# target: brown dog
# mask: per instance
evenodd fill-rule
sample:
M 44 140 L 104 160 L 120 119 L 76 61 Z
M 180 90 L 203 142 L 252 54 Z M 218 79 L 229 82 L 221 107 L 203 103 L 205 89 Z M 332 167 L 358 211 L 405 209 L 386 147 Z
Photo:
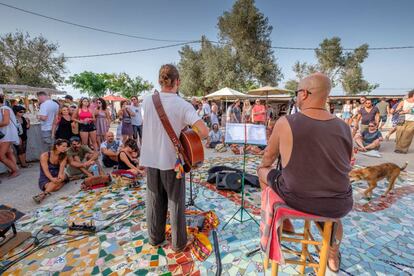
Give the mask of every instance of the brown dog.
M 396 180 L 400 174 L 400 172 L 405 170 L 408 164 L 407 161 L 404 166 L 400 168 L 400 167 L 393 163 L 386 163 L 375 166 L 370 166 L 365 168 L 359 169 L 355 169 L 350 172 L 349 175 L 351 182 L 359 181 L 360 180 L 366 180 L 369 186 L 364 192 L 364 195 L 370 198 L 372 195 L 372 190 L 377 187 L 377 182 L 382 179 L 386 178 L 389 182 L 388 187 L 386 191 L 383 196 L 385 196 L 393 189 Z

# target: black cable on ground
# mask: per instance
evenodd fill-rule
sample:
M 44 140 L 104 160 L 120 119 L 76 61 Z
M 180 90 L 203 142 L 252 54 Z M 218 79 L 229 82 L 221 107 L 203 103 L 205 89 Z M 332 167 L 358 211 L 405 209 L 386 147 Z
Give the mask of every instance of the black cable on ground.
M 216 260 L 216 264 L 217 268 L 215 276 L 221 276 L 222 272 L 222 268 L 221 257 L 219 248 L 219 244 L 217 234 L 218 233 L 214 230 L 212 230 L 213 239 L 214 249 Z

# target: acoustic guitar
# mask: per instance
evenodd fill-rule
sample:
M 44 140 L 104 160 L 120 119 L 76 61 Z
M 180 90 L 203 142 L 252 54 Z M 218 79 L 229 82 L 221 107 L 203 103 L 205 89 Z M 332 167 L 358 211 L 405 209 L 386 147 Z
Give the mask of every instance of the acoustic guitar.
M 179 140 L 173 129 L 162 105 L 160 98 L 159 92 L 155 91 L 152 97 L 154 105 L 159 117 L 162 124 L 167 134 L 171 140 L 177 152 L 180 156 L 184 162 L 184 171 L 187 173 L 194 169 L 198 168 L 203 164 L 204 158 L 204 150 L 201 139 L 196 132 L 189 127 L 183 129 L 180 134 Z
M 200 138 L 198 134 L 191 128 L 187 127 L 181 131 L 180 137 L 180 141 L 183 149 L 183 153 L 182 154 L 185 162 L 184 169 L 185 172 L 189 172 L 194 169 L 201 167 L 203 163 L 204 159 L 204 149 Z

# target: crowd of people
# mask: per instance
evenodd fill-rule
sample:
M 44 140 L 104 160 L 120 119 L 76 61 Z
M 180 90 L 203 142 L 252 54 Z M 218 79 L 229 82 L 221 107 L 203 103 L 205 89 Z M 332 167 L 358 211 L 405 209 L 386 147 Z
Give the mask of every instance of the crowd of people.
M 411 90 L 403 100 L 399 100 L 395 98 L 387 101 L 383 96 L 374 106 L 371 99 L 364 96 L 360 97 L 359 101 L 353 101 L 347 100 L 343 106 L 341 115 L 343 120 L 351 127 L 355 145 L 358 150 L 362 152 L 373 150 L 379 150 L 381 143 L 384 139 L 381 131 L 383 130 L 385 124 L 390 119 L 391 127 L 385 136 L 385 140 L 389 140 L 391 135 L 396 132 L 396 140 L 395 153 L 407 153 L 412 141 L 414 134 L 414 103 L 414 90 Z
M 40 157 L 40 173 L 38 185 L 41 192 L 32 198 L 39 204 L 51 193 L 60 189 L 70 180 L 103 175 L 103 167 L 127 171 L 135 175 L 147 175 L 146 217 L 150 245 L 157 246 L 164 242 L 168 207 L 172 232 L 172 249 L 177 252 L 184 250 L 191 241 L 185 230 L 185 176 L 177 165 L 181 163 L 180 156 L 162 122 L 159 110 L 153 102 L 153 97 L 159 97 L 172 128 L 177 136 L 185 126 L 191 126 L 201 139 L 206 139 L 206 148 L 213 148 L 224 143 L 223 123 L 251 123 L 267 125 L 268 147 L 250 147 L 250 151 L 264 156 L 257 170 L 262 190 L 271 189 L 277 194 L 277 200 L 303 212 L 331 218 L 342 218 L 352 209 L 352 190 L 348 175 L 351 169 L 351 160 L 354 146 L 363 151 L 379 149 L 382 138 L 381 129 L 391 115 L 393 126 L 386 138 L 397 129 L 396 153 L 407 153 L 414 135 L 414 90 L 410 91 L 405 100 L 387 102 L 383 98 L 375 107 L 370 99 L 361 96 L 359 103 L 349 101 L 343 106 L 342 121 L 325 107 L 331 88 L 330 79 L 324 74 L 316 73 L 303 79 L 299 84 L 300 89 L 296 91 L 296 107 L 299 111 L 275 121 L 275 111 L 258 99 L 253 106 L 249 100 L 245 100 L 241 108 L 241 100 L 236 100 L 223 113 L 216 103 L 210 103 L 204 97 L 199 103 L 195 98 L 189 103 L 178 95 L 180 83 L 178 70 L 172 64 L 162 65 L 159 74 L 161 92 L 147 97 L 141 104 L 137 97 L 122 101 L 117 116 L 120 122 L 116 135 L 109 129 L 114 117 L 103 98 L 94 99 L 82 98 L 77 104 L 69 94 L 61 103 L 50 99 L 44 91 L 37 94 L 40 104 L 38 118 L 40 122 L 43 151 Z M 27 133 L 31 122 L 24 117 L 25 107 L 16 105 L 11 108 L 5 104 L 5 97 L 0 94 L 0 161 L 8 167 L 10 177 L 17 177 L 19 173 L 17 161 L 22 169 L 28 166 L 25 157 Z M 340 221 L 328 257 L 328 266 L 334 271 L 338 271 L 340 264 L 339 246 L 342 239 L 342 225 Z M 293 232 L 293 226 L 287 219 L 284 223 L 284 230 Z M 278 157 L 281 165 L 275 169 L 274 164 Z M 17 152 L 18 161 L 13 152 L 12 144 Z M 226 118 L 220 120 L 224 113 Z
M 142 121 L 141 105 L 136 97 L 121 102 L 121 107 L 117 115 L 120 122 L 118 140 L 109 129 L 113 119 L 107 103 L 103 98 L 91 99 L 84 97 L 76 103 L 69 94 L 59 101 L 50 99 L 46 92 L 38 92 L 37 97 L 40 104 L 37 117 L 40 123 L 41 154 L 39 158 L 40 162 L 40 172 L 38 184 L 41 192 L 33 197 L 34 201 L 39 203 L 53 192 L 59 190 L 67 181 L 104 174 L 101 164 L 105 167 L 114 167 L 120 170 L 127 170 L 134 174 L 145 174 L 144 170 L 138 165 L 139 151 L 142 134 Z M 8 169 L 10 178 L 19 176 L 19 170 L 30 166 L 26 160 L 26 149 L 28 137 L 28 130 L 32 124 L 25 114 L 27 108 L 14 102 L 11 108 L 7 103 L 4 95 L 0 95 L 0 160 Z M 13 152 L 13 146 L 16 154 Z

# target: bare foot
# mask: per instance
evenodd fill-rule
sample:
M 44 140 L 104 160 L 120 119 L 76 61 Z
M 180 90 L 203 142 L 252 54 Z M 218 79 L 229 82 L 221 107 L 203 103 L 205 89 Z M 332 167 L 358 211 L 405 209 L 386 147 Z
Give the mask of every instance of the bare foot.
M 21 174 L 17 171 L 13 172 L 11 172 L 8 178 L 11 179 L 19 176 Z

